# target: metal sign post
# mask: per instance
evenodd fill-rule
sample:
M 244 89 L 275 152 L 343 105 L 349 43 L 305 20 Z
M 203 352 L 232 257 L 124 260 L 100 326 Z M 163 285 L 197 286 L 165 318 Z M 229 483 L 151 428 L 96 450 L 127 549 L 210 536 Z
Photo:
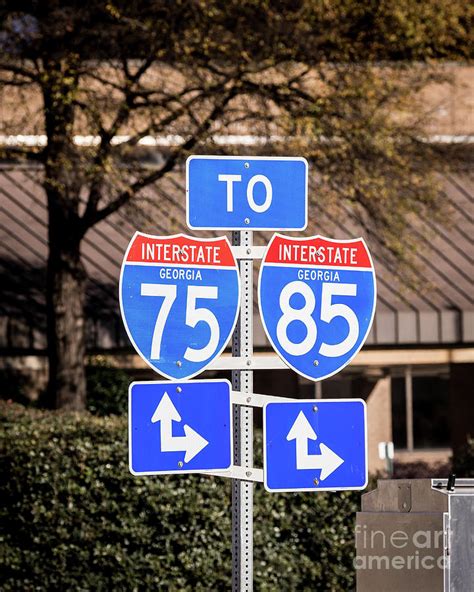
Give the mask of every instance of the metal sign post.
M 253 587 L 253 482 L 233 479 L 232 484 L 232 590 L 236 592 L 240 591 L 251 592 Z M 232 353 L 234 357 L 248 358 L 250 366 L 253 350 L 253 260 L 240 260 L 241 301 L 240 314 L 232 341 Z M 249 406 L 233 405 L 234 464 L 243 467 L 253 467 L 253 408 Z M 232 375 L 232 385 L 234 390 L 251 396 L 253 389 L 253 370 L 233 370 Z M 232 232 L 232 245 L 252 249 L 252 231 Z
M 121 313 L 130 339 L 138 353 L 155 370 L 171 380 L 132 384 L 129 400 L 130 471 L 136 475 L 201 472 L 232 479 L 232 592 L 253 592 L 253 506 L 254 482 L 263 482 L 267 491 L 302 491 L 360 489 L 365 486 L 367 469 L 365 405 L 362 401 L 299 401 L 253 393 L 253 370 L 291 368 L 314 382 L 332 376 L 351 361 L 366 339 L 375 309 L 376 292 L 374 267 L 363 239 L 339 241 L 322 237 L 298 238 L 274 235 L 267 248 L 253 247 L 253 230 L 303 230 L 307 223 L 307 162 L 304 158 L 191 156 L 186 165 L 187 223 L 190 228 L 232 230 L 232 249 L 226 237 L 200 239 L 180 234 L 164 238 L 136 232 L 125 255 L 120 282 Z M 262 259 L 259 283 L 259 305 L 264 329 L 278 356 L 253 356 L 253 259 Z M 264 469 L 253 466 L 253 407 L 264 408 Z M 227 381 L 188 381 L 206 368 L 232 371 L 232 391 Z M 235 326 L 232 336 L 232 358 L 220 357 Z M 293 296 L 301 302 L 296 309 Z

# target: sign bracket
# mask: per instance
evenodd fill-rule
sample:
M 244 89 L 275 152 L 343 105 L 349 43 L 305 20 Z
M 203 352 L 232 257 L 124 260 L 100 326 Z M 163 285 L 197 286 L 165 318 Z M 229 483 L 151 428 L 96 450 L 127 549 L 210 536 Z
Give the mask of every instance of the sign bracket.
M 233 390 L 231 393 L 231 403 L 237 405 L 241 405 L 262 408 L 266 403 L 273 402 L 277 402 L 294 401 L 294 399 L 285 397 L 275 396 L 253 393 L 245 393 L 238 391 Z
M 235 258 L 239 260 L 259 260 L 263 258 L 266 248 L 265 246 L 253 246 L 249 247 L 243 246 L 232 246 L 231 249 L 233 253 Z
M 231 357 L 226 355 L 221 356 L 215 359 L 206 367 L 211 370 L 287 370 L 288 366 L 280 357 L 276 355 L 268 355 L 236 356 Z
M 228 470 L 224 471 L 214 471 L 204 472 L 201 474 L 235 479 L 251 482 L 256 482 L 263 483 L 263 469 L 255 467 L 245 467 L 234 465 Z

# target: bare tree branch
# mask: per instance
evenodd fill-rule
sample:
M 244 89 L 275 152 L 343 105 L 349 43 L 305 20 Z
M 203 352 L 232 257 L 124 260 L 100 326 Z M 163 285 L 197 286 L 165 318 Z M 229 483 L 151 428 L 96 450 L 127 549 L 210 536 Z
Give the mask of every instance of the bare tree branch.
M 228 91 L 224 97 L 214 107 L 206 119 L 190 138 L 173 151 L 161 168 L 145 176 L 131 184 L 128 188 L 106 206 L 96 212 L 95 216 L 89 222 L 91 226 L 102 220 L 128 203 L 132 197 L 145 187 L 157 181 L 165 176 L 168 172 L 172 170 L 181 156 L 193 148 L 207 133 L 212 125 L 222 114 L 226 106 L 237 93 L 235 87 Z
M 11 158 L 17 158 L 21 160 L 26 160 L 32 162 L 38 162 L 40 163 L 44 161 L 44 148 L 40 149 L 34 148 L 30 149 L 14 146 L 8 146 L 5 148 L 0 147 L 0 156 Z
M 37 72 L 19 64 L 20 63 L 4 62 L 0 62 L 0 71 L 9 72 L 13 74 L 21 76 L 33 82 L 39 82 L 38 76 Z

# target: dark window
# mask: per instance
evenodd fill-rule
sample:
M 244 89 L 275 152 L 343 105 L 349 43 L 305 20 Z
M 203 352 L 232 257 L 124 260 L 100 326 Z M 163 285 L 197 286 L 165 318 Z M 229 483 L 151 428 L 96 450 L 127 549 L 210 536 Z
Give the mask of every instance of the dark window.
M 395 448 L 401 449 L 405 449 L 407 445 L 406 416 L 405 377 L 392 378 L 391 385 L 392 409 L 392 435 Z
M 413 377 L 413 416 L 414 448 L 428 448 L 446 447 L 450 446 L 449 416 L 448 380 L 446 378 L 422 376 L 424 377 Z
M 448 379 L 440 376 L 416 376 L 412 378 L 413 402 L 413 440 L 415 449 L 450 447 L 450 441 Z M 392 423 L 393 441 L 396 448 L 407 449 L 406 400 L 405 377 L 394 377 L 391 382 L 392 390 Z

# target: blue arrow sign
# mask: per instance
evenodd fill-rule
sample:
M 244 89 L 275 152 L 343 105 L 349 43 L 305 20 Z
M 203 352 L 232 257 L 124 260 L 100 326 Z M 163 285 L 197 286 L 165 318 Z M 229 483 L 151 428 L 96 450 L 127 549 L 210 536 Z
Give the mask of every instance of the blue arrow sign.
M 224 471 L 232 466 L 232 430 L 230 393 L 231 387 L 227 380 L 195 380 L 191 382 L 178 382 L 160 381 L 132 383 L 129 390 L 129 457 L 130 471 L 135 475 L 146 475 L 176 473 L 189 473 L 215 470 Z
M 367 455 L 366 406 L 364 401 L 358 399 L 314 400 L 271 402 L 264 406 L 264 487 L 271 492 L 284 491 L 359 490 L 366 488 L 368 476 Z
M 240 299 L 240 285 L 238 269 L 227 238 L 198 239 L 182 235 L 163 237 L 147 235 L 137 232 L 133 238 L 124 257 L 120 280 L 120 303 L 123 321 L 130 340 L 138 353 L 147 364 L 167 378 L 180 380 L 192 377 L 201 372 L 223 351 L 236 323 Z
M 307 224 L 307 186 L 308 164 L 304 158 L 296 157 L 239 157 L 217 156 L 190 156 L 186 162 L 187 226 L 194 229 L 267 229 L 303 230 Z
M 376 294 L 375 274 L 371 257 L 363 239 L 343 240 L 334 240 L 319 236 L 304 238 L 294 238 L 276 234 L 269 243 L 261 265 L 258 291 L 260 312 L 264 329 L 273 348 L 288 365 L 306 378 L 316 381 L 330 377 L 344 368 L 356 355 L 364 343 L 369 333 L 375 312 Z

